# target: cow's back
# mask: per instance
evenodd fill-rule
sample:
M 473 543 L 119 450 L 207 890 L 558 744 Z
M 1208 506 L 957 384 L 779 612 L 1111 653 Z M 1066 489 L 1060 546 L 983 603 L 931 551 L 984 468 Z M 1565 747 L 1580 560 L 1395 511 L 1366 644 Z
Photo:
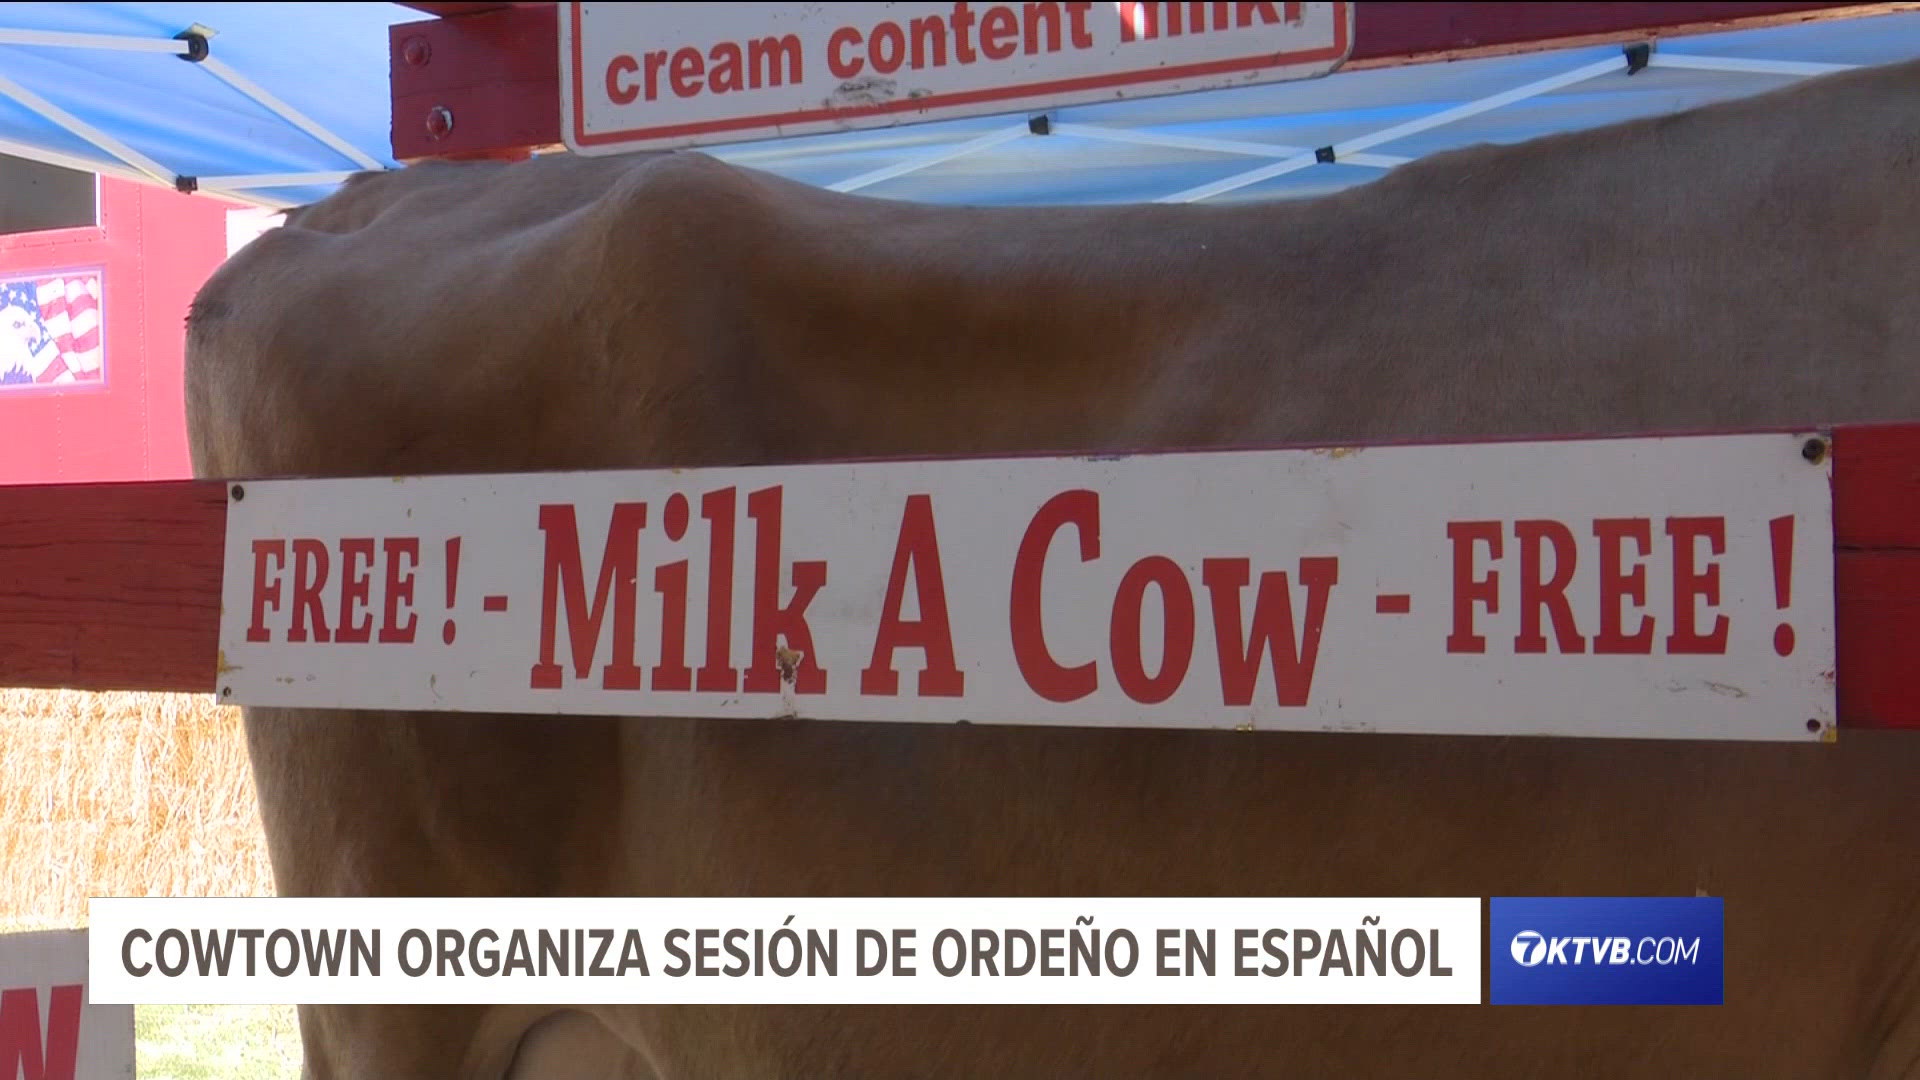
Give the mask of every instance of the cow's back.
M 1107 449 L 1268 441 L 1702 428 L 1920 417 L 1916 65 L 1900 65 L 1675 118 L 1417 163 L 1362 189 L 1296 206 L 948 210 L 833 195 L 688 155 L 435 168 L 366 179 L 243 251 L 202 292 L 189 342 L 189 413 L 200 475 L 343 475 L 779 462 L 841 455 Z M 1896 1076 L 1913 1071 L 1920 869 L 1907 787 L 1920 771 L 1920 738 L 1847 731 L 1835 747 L 1712 744 L 302 712 L 249 709 L 248 730 L 279 889 L 286 894 L 1279 895 L 1695 894 L 1727 896 L 1727 1006 L 1724 1010 L 639 1008 L 559 1017 L 528 1044 L 532 1055 L 597 1043 L 620 1067 L 689 1075 L 1474 1075 Z M 308 1046 L 323 1075 L 440 1075 L 453 1054 L 499 1070 L 537 1012 L 309 1010 Z

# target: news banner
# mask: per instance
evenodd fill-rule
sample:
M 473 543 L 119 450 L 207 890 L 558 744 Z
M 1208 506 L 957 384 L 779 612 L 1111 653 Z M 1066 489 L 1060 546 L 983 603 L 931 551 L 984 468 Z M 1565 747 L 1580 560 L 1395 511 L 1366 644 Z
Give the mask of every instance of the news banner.
M 89 1001 L 95 1004 L 814 1004 L 1481 1004 L 1712 1005 L 1723 1004 L 1723 906 L 1720 897 L 1492 897 L 1483 921 L 1481 898 L 812 898 L 235 899 L 95 899 L 88 942 Z

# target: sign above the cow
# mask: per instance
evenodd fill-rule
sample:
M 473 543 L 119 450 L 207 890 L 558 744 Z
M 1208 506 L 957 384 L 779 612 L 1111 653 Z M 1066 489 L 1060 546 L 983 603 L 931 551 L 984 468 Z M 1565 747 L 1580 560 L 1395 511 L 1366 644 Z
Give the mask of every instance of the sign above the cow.
M 1352 50 L 1352 3 L 577 3 L 563 4 L 559 23 L 562 129 L 566 147 L 581 155 L 675 148 L 989 115 L 1317 77 L 1335 71 Z
M 933 460 L 648 471 L 247 482 L 229 489 L 219 686 L 226 701 L 251 705 L 724 718 L 1762 740 L 1831 739 L 1835 720 L 1831 464 L 1815 435 L 1764 434 L 1298 450 L 1230 450 L 1126 456 Z

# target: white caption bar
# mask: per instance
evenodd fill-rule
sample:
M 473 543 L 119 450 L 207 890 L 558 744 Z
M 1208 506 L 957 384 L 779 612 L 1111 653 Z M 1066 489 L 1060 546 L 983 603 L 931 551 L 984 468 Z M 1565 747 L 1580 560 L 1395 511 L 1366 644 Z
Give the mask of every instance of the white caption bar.
M 317 1004 L 537 1003 L 952 1004 L 1475 1004 L 1481 1001 L 1482 918 L 1478 898 L 967 898 L 94 899 L 91 914 L 90 974 L 95 1002 L 143 1004 L 288 1003 Z

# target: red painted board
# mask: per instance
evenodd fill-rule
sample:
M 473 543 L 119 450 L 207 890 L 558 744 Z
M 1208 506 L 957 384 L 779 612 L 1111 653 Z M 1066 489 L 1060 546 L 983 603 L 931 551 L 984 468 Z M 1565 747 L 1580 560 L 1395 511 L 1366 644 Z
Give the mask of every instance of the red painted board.
M 389 29 L 392 141 L 396 158 L 403 161 L 471 155 L 554 145 L 561 143 L 558 62 L 558 25 L 553 5 L 509 8 L 445 19 L 397 24 Z M 434 121 L 435 110 L 443 110 L 451 125 Z
M 226 505 L 224 484 L 200 481 L 152 481 L 102 484 L 0 486 L 0 686 L 212 692 L 215 680 Z
M 1866 10 L 1870 5 L 1839 3 L 1644 3 L 1484 2 L 1462 3 L 1363 2 L 1356 5 L 1355 47 L 1348 66 L 1363 68 L 1590 44 L 1611 37 L 1717 32 L 1829 14 L 1851 8 Z
M 1889 424 L 1841 428 L 1834 433 L 1834 519 L 1836 558 L 1836 642 L 1840 717 L 1846 726 L 1920 728 L 1920 424 Z

